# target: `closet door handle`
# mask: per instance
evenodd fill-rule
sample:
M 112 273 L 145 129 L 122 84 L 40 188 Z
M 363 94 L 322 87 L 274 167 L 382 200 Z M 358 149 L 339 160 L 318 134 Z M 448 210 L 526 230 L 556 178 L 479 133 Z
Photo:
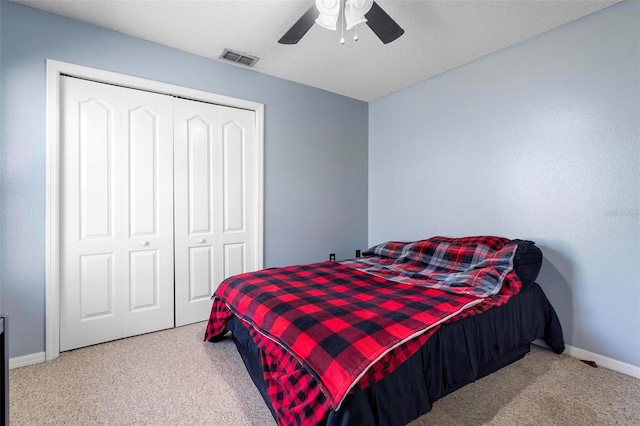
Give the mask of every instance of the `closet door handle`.
M 202 244 L 206 242 L 206 240 L 201 238 L 201 239 L 198 240 L 199 243 Z
M 143 241 L 139 244 L 144 247 L 145 246 L 149 245 L 149 242 L 147 241 Z

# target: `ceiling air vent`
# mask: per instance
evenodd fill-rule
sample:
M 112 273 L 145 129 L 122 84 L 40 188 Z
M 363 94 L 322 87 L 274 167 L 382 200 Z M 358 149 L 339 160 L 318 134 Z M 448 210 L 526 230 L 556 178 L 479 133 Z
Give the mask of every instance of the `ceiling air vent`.
M 260 59 L 257 57 L 240 53 L 229 49 L 225 49 L 220 57 L 223 59 L 243 65 L 251 67 L 255 65 L 255 63 Z

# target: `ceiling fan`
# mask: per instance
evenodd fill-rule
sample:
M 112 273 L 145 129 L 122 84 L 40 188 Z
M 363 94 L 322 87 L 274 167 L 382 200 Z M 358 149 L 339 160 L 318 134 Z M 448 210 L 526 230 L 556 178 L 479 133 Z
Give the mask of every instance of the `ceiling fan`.
M 284 44 L 296 44 L 308 31 L 315 23 L 332 30 L 336 30 L 336 24 L 341 8 L 343 16 L 341 20 L 342 26 L 346 22 L 348 30 L 360 23 L 366 23 L 369 27 L 384 44 L 390 43 L 400 37 L 405 32 L 374 0 L 316 0 L 315 4 L 308 9 L 277 43 Z M 357 32 L 354 39 L 358 40 Z M 340 43 L 344 43 L 343 37 Z

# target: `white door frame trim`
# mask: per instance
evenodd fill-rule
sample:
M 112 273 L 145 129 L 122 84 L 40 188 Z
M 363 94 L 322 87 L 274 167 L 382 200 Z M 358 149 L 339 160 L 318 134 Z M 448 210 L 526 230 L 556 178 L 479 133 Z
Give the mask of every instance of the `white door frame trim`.
M 264 104 L 239 99 L 184 87 L 101 70 L 55 60 L 47 59 L 46 66 L 46 82 L 47 86 L 46 107 L 46 265 L 46 306 L 45 353 L 47 361 L 58 358 L 60 350 L 59 340 L 60 326 L 60 259 L 59 255 L 60 231 L 60 78 L 64 75 L 141 90 L 176 96 L 188 99 L 254 111 L 256 118 L 256 138 L 257 142 L 256 169 L 257 200 L 256 207 L 256 262 L 259 269 L 263 268 L 263 209 L 264 109 Z

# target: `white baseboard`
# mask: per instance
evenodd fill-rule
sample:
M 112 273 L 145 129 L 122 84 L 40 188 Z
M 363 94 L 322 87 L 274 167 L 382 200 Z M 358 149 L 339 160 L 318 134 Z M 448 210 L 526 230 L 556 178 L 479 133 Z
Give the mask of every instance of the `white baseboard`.
M 45 357 L 45 352 L 39 352 L 41 353 L 36 353 L 18 357 L 10 358 L 9 361 L 9 368 L 12 369 L 22 367 L 39 363 L 45 362 L 46 358 Z
M 636 366 L 573 346 L 566 345 L 564 353 L 575 358 L 583 360 L 595 361 L 600 366 L 640 379 L 640 367 Z M 42 352 L 9 359 L 9 368 L 11 369 L 30 365 L 45 362 L 45 352 Z M 544 341 L 538 339 L 531 343 L 542 347 L 549 348 Z
M 565 349 L 564 353 L 577 359 L 584 360 L 595 361 L 600 366 L 606 368 L 640 379 L 640 367 L 636 366 L 611 358 L 576 347 L 568 345 L 565 345 Z M 539 346 L 549 348 L 544 341 L 537 339 L 533 343 Z

